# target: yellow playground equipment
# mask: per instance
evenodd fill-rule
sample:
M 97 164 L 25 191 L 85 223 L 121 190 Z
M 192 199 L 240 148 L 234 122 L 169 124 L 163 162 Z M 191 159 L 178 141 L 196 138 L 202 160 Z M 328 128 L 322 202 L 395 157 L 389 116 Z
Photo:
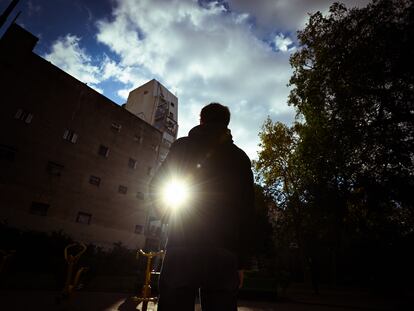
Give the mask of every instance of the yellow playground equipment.
M 81 242 L 76 242 L 67 246 L 64 251 L 64 257 L 68 265 L 67 277 L 64 288 L 62 291 L 62 298 L 65 298 L 71 295 L 78 286 L 79 281 L 82 273 L 86 272 L 89 269 L 86 267 L 82 267 L 78 269 L 74 278 L 73 277 L 74 268 L 80 257 L 85 252 L 87 248 L 85 244 Z M 80 251 L 74 255 L 69 253 L 69 250 L 79 249 L 80 247 Z
M 156 303 L 158 299 L 156 296 L 151 296 L 151 275 L 157 275 L 161 272 L 156 272 L 151 269 L 152 259 L 157 256 L 163 256 L 165 251 L 154 252 L 150 252 L 146 253 L 142 250 L 137 251 L 137 259 L 141 255 L 147 258 L 147 262 L 145 274 L 145 282 L 142 289 L 141 296 L 132 297 L 132 301 L 138 304 L 142 302 L 142 306 L 141 311 L 147 311 L 148 303 L 149 301 Z

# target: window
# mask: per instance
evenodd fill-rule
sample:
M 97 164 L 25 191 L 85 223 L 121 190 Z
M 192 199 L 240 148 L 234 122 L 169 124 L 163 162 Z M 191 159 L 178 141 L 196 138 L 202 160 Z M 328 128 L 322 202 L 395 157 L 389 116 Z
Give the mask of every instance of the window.
M 63 139 L 72 143 L 76 143 L 78 136 L 74 131 L 70 129 L 66 129 L 63 135 Z
M 174 119 L 174 115 L 173 112 L 169 112 L 169 118 Z
M 135 159 L 129 158 L 128 165 L 128 167 L 132 169 L 136 169 L 137 163 L 137 161 Z
M 92 214 L 82 212 L 78 212 L 77 219 L 76 217 L 76 222 L 89 225 L 91 221 L 92 215 Z
M 46 170 L 50 175 L 57 176 L 61 176 L 61 174 L 64 168 L 64 166 L 60 164 L 53 162 L 50 161 L 47 163 Z
M 148 91 L 146 89 L 143 94 L 146 95 L 148 94 Z
M 166 159 L 167 155 L 167 153 L 163 152 L 164 153 L 160 153 L 158 157 L 160 163 L 161 163 Z
M 31 123 L 33 116 L 33 114 L 20 108 L 19 108 L 15 114 L 14 118 L 19 120 L 23 121 L 28 124 Z
M 16 152 L 16 150 L 12 147 L 5 145 L 0 145 L 0 158 L 1 160 L 14 161 Z
M 135 135 L 134 137 L 134 141 L 140 144 L 142 144 L 143 140 L 143 137 L 139 135 Z
M 111 125 L 111 129 L 117 132 L 121 132 L 120 131 L 122 127 L 120 124 L 113 122 Z
M 161 236 L 161 227 L 157 227 L 155 233 L 156 236 L 159 237 Z
M 101 178 L 91 175 L 89 179 L 89 183 L 96 186 L 99 186 L 101 181 Z
M 160 116 L 156 116 L 155 121 L 155 122 L 159 122 L 164 121 L 164 119 L 165 115 L 158 115 Z
M 160 237 L 161 235 L 161 227 L 153 225 L 151 225 L 150 228 L 150 233 L 149 231 L 150 235 L 157 237 Z
M 172 102 L 170 103 L 173 108 L 174 106 L 176 105 Z
M 158 152 L 159 146 L 155 144 L 151 144 L 151 148 L 154 152 Z
M 32 202 L 32 204 L 30 208 L 30 213 L 36 215 L 41 216 L 45 216 L 47 215 L 48 207 L 49 209 L 49 204 L 42 203 L 38 202 Z
M 141 192 L 137 192 L 136 197 L 141 200 L 144 200 L 144 193 Z
M 168 119 L 165 125 L 167 129 L 167 133 L 168 133 L 173 136 L 175 136 L 177 132 L 178 127 L 176 121 L 172 119 Z
M 100 146 L 98 152 L 98 154 L 104 157 L 108 157 L 109 153 L 109 148 L 107 146 L 101 145 Z
M 135 227 L 135 231 L 133 231 L 137 234 L 141 234 L 143 230 L 143 226 L 141 225 L 136 225 Z
M 122 194 L 126 194 L 127 192 L 128 187 L 127 189 L 127 187 L 123 185 L 119 185 L 118 192 Z
M 167 147 L 165 148 L 170 148 L 171 144 L 171 142 L 166 139 L 163 139 L 162 142 L 163 146 Z

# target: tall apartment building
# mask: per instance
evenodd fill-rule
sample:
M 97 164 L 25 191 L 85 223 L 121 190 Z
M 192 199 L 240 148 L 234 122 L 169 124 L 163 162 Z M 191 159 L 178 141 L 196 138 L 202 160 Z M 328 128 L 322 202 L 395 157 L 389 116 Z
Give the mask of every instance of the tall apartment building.
M 129 111 L 160 130 L 163 134 L 162 144 L 160 146 L 160 153 L 159 158 L 160 164 L 165 158 L 171 145 L 177 139 L 178 125 L 178 98 L 156 80 L 154 79 L 130 92 L 125 107 Z
M 167 155 L 171 145 L 177 139 L 178 125 L 178 98 L 160 83 L 154 79 L 130 92 L 124 108 L 158 129 L 162 132 L 162 141 L 159 150 L 159 158 L 158 165 L 160 165 Z M 166 234 L 167 227 L 162 224 L 160 220 L 151 210 L 149 214 L 148 229 L 149 237 L 147 240 L 147 246 L 152 249 L 162 248 L 160 238 Z
M 158 163 L 158 155 L 164 134 L 154 124 L 117 105 L 110 100 L 32 52 L 38 39 L 16 24 L 12 24 L 0 41 L 0 220 L 6 222 L 11 226 L 44 231 L 63 230 L 75 239 L 110 247 L 112 243 L 120 241 L 129 248 L 143 247 L 146 239 L 144 231 L 149 215 L 149 203 L 147 199 L 148 183 Z M 153 120 L 157 120 L 156 116 L 148 115 Z M 155 84 L 154 80 L 143 86 Z M 175 130 L 167 134 L 174 136 Z

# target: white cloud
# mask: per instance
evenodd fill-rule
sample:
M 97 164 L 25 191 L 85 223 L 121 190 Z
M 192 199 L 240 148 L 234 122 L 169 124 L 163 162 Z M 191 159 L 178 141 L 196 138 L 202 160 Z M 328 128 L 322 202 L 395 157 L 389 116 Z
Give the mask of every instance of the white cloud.
M 283 52 L 291 52 L 295 50 L 295 48 L 296 47 L 292 46 L 293 42 L 289 37 L 287 37 L 282 33 L 275 35 L 274 42 L 276 49 Z
M 289 63 L 289 56 L 295 49 L 295 39 L 292 35 L 306 23 L 307 13 L 319 10 L 326 12 L 332 1 L 324 0 L 307 1 L 291 0 L 228 0 L 230 11 L 218 0 L 201 5 L 195 0 L 113 0 L 112 15 L 96 22 L 97 30 L 96 39 L 117 55 L 118 63 L 104 55 L 98 55 L 99 63 L 93 62 L 91 56 L 79 46 L 80 38 L 71 35 L 61 38 L 52 45 L 51 52 L 44 57 L 82 81 L 95 87 L 105 80 L 121 82 L 121 87 L 115 91 L 123 100 L 127 98 L 129 91 L 154 78 L 162 83 L 179 97 L 179 136 L 185 135 L 199 120 L 199 110 L 209 102 L 220 102 L 230 107 L 232 118 L 230 125 L 236 143 L 248 153 L 250 157 L 255 158 L 258 142 L 258 133 L 265 118 L 269 115 L 275 120 L 290 123 L 294 117 L 293 108 L 287 106 L 288 89 L 287 85 L 292 72 Z M 346 4 L 350 6 L 367 4 L 368 0 L 346 0 Z
M 199 112 L 203 105 L 213 101 L 217 101 L 229 106 L 232 112 L 231 126 L 237 144 L 248 152 L 251 157 L 255 157 L 258 141 L 257 135 L 261 125 L 268 114 L 283 113 L 291 116 L 289 121 L 293 120 L 293 110 L 286 104 L 288 92 L 286 85 L 291 73 L 288 61 L 289 53 L 276 53 L 269 44 L 257 37 L 252 31 L 246 14 L 236 14 L 226 11 L 225 7 L 215 2 L 201 8 L 196 1 L 177 1 L 163 0 L 141 1 L 126 0 L 117 2 L 110 20 L 101 20 L 97 24 L 99 30 L 97 36 L 98 41 L 106 45 L 121 58 L 119 64 L 108 62 L 105 66 L 105 77 L 112 76 L 134 88 L 141 84 L 140 77 L 156 78 L 168 88 L 178 93 L 179 103 L 179 136 L 185 135 L 199 120 Z M 121 97 L 126 98 L 128 87 L 118 92 Z
M 308 13 L 314 13 L 318 11 L 325 13 L 328 11 L 330 5 L 339 1 L 329 0 L 257 0 L 253 1 L 249 0 L 228 0 L 230 8 L 236 12 L 241 13 L 247 13 L 255 20 L 256 26 L 256 31 L 262 34 L 272 32 L 276 29 L 279 31 L 291 31 L 293 32 L 304 27 L 308 19 Z M 340 2 L 345 4 L 348 8 L 357 7 L 365 7 L 371 0 L 343 0 L 338 2 Z
M 87 51 L 86 49 L 81 47 L 81 38 L 70 34 L 60 38 L 53 42 L 49 53 L 43 55 L 44 58 L 82 82 L 86 83 L 98 92 L 104 94 L 104 89 L 98 85 L 104 81 L 113 79 L 122 83 L 129 87 L 117 91 L 116 94 L 125 100 L 128 96 L 129 91 L 145 83 L 153 77 L 149 74 L 145 74 L 142 69 L 136 66 L 128 66 L 117 63 L 104 54 L 94 59 Z
M 92 88 L 99 93 L 102 94 L 104 93 L 104 90 L 101 88 L 94 85 L 91 85 Z
M 141 68 L 137 66 L 133 66 L 125 65 L 117 63 L 105 55 L 104 59 L 101 65 L 102 73 L 102 80 L 113 79 L 123 83 L 127 85 L 131 85 L 130 90 L 133 85 L 135 88 L 140 85 L 145 83 L 152 78 L 151 74 L 147 73 Z
M 126 100 L 127 99 L 129 94 L 131 90 L 132 89 L 122 89 L 118 91 L 117 92 L 118 96 Z
M 68 34 L 64 37 L 61 37 L 52 44 L 50 53 L 44 55 L 44 58 L 81 81 L 84 82 L 101 93 L 104 91 L 96 86 L 101 80 L 101 75 L 99 66 L 93 64 L 91 56 L 79 45 L 80 38 L 74 35 Z

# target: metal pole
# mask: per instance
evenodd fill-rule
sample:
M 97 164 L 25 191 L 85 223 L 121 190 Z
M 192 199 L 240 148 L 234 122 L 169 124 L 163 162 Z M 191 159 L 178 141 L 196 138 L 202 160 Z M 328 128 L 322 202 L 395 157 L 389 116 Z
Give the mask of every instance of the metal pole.
M 8 17 L 16 6 L 18 4 L 19 0 L 12 0 L 12 1 L 3 12 L 0 16 L 0 28 L 4 25 L 7 20 Z

